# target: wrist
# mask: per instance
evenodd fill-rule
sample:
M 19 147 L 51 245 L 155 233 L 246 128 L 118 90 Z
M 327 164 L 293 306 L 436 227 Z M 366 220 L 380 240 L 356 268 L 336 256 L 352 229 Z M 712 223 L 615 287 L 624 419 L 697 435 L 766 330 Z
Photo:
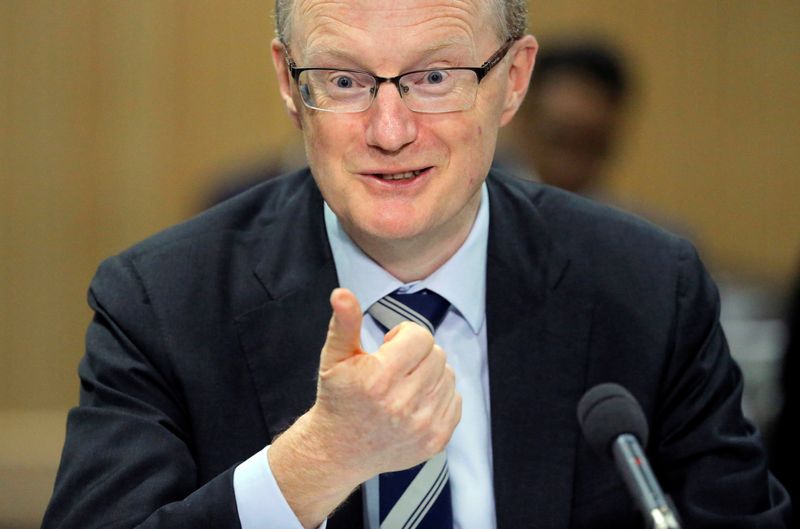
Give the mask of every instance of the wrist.
M 274 440 L 268 452 L 268 463 L 278 485 L 287 502 L 305 527 L 316 527 L 366 479 L 348 461 L 346 454 L 338 454 L 334 441 L 328 439 L 326 428 L 316 416 L 313 407 L 282 434 Z

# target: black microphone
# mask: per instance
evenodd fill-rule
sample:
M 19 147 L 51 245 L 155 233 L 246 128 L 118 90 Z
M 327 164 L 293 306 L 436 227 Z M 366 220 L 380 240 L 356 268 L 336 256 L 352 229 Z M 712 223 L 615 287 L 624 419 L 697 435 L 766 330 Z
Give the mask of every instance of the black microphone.
M 634 397 L 623 387 L 617 384 L 605 383 L 596 386 L 587 391 L 581 399 L 577 407 L 578 419 L 585 437 L 592 448 L 599 454 L 613 459 L 630 493 L 651 529 L 680 529 L 679 518 L 659 485 L 641 446 L 646 445 L 648 437 L 648 427 L 643 411 Z

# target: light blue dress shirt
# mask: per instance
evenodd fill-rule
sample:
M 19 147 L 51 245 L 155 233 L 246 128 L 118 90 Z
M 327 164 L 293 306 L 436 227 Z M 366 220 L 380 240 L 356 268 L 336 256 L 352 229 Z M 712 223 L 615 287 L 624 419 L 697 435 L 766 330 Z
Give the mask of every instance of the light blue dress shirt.
M 455 371 L 457 389 L 463 398 L 462 417 L 446 449 L 450 478 L 455 529 L 495 529 L 496 523 L 493 485 L 485 302 L 486 267 L 489 219 L 489 199 L 485 183 L 481 190 L 481 202 L 476 220 L 465 242 L 449 260 L 426 279 L 406 284 L 391 275 L 359 249 L 344 231 L 334 213 L 325 204 L 324 219 L 340 286 L 350 289 L 359 300 L 364 317 L 361 334 L 362 346 L 368 352 L 376 351 L 383 342 L 383 333 L 367 311 L 372 304 L 395 290 L 414 292 L 425 288 L 434 290 L 452 304 L 435 334 L 435 340 L 447 353 L 448 362 Z M 242 529 L 302 529 L 301 525 L 284 498 L 268 466 L 267 447 L 235 468 L 233 482 Z M 367 529 L 379 529 L 378 514 L 377 481 L 376 476 L 362 486 L 365 504 L 365 525 Z

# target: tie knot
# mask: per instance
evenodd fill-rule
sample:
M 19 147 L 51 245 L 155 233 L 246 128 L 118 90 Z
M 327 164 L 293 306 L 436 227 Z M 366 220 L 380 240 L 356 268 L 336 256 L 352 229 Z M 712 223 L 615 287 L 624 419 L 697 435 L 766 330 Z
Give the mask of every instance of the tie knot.
M 433 334 L 438 326 L 442 322 L 450 304 L 446 299 L 431 290 L 425 289 L 417 292 L 408 294 L 395 291 L 376 302 L 368 311 L 385 330 L 390 329 L 404 321 L 411 321 L 426 327 Z

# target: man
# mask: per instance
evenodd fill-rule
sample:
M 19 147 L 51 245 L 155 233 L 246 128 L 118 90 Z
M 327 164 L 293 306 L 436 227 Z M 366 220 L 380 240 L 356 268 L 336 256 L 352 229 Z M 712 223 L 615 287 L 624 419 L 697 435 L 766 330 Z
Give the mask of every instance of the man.
M 624 384 L 640 400 L 653 430 L 649 448 L 657 471 L 690 527 L 782 527 L 789 507 L 784 491 L 767 473 L 761 443 L 739 413 L 741 381 L 716 322 L 714 290 L 689 246 L 647 224 L 552 190 L 494 173 L 488 176 L 498 129 L 512 118 L 524 95 L 534 62 L 537 41 L 525 33 L 523 2 L 400 0 L 277 2 L 279 36 L 272 48 L 282 99 L 304 136 L 310 169 L 270 181 L 103 263 L 91 285 L 89 301 L 95 311 L 81 368 L 81 405 L 71 411 L 63 460 L 44 527 L 393 527 L 636 527 L 641 522 L 611 464 L 590 454 L 579 433 L 574 408 L 586 388 L 607 380 Z
M 602 196 L 605 192 L 605 169 L 616 145 L 630 88 L 623 60 L 618 53 L 599 43 L 588 41 L 558 41 L 545 48 L 537 58 L 536 73 L 527 98 L 520 109 L 520 114 L 514 127 L 518 133 L 513 138 L 524 163 L 535 170 L 535 174 L 542 182 L 588 196 Z

